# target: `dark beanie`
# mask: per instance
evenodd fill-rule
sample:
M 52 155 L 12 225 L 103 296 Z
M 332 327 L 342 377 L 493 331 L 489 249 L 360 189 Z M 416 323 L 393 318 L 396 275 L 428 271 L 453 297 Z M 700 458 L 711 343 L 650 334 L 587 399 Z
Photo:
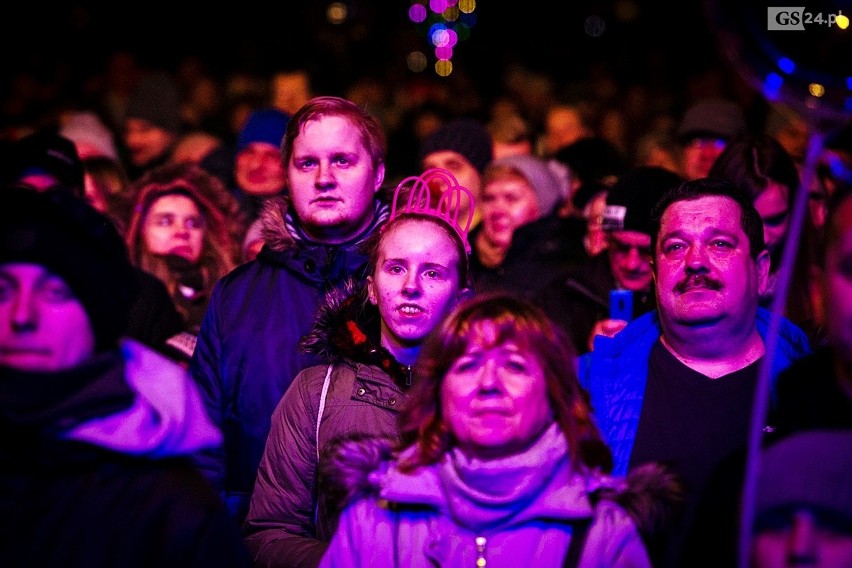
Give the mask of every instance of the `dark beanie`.
M 136 272 L 129 260 L 126 246 L 111 220 L 63 188 L 44 192 L 12 187 L 0 190 L 0 264 L 19 262 L 38 264 L 63 279 L 86 310 L 96 339 L 96 347 L 99 352 L 114 347 L 126 328 L 131 304 L 137 291 Z
M 290 117 L 282 111 L 272 108 L 256 109 L 250 114 L 238 135 L 236 147 L 236 152 L 239 153 L 251 143 L 260 142 L 270 144 L 280 148 Z
M 182 122 L 180 111 L 180 99 L 177 86 L 170 76 L 164 73 L 154 73 L 143 78 L 133 91 L 128 101 L 126 113 L 126 117 L 144 120 L 166 131 L 177 133 L 181 132 Z
M 658 167 L 636 167 L 625 172 L 608 192 L 603 217 L 603 229 L 608 231 L 621 230 L 635 231 L 652 235 L 651 217 L 653 208 L 667 190 L 680 184 L 683 180 L 680 176 L 668 170 Z
M 51 176 L 56 179 L 58 183 L 73 191 L 78 196 L 82 197 L 84 193 L 84 169 L 74 143 L 69 139 L 54 133 L 46 132 L 38 132 L 24 137 L 14 143 L 10 157 L 10 162 L 12 169 L 10 182 L 14 182 L 31 173 L 43 173 Z
M 419 156 L 421 163 L 428 154 L 438 151 L 445 150 L 455 151 L 463 156 L 481 173 L 485 167 L 493 158 L 493 143 L 492 138 L 485 125 L 476 119 L 468 118 L 458 118 L 443 125 L 425 139 L 421 145 Z

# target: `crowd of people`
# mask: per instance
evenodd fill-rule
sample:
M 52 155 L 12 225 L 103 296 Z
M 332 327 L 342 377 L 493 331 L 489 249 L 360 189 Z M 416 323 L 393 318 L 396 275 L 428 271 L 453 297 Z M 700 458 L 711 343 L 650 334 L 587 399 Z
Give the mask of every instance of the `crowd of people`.
M 0 563 L 4 566 L 493 566 L 670 567 L 735 565 L 744 462 L 756 399 L 768 401 L 751 554 L 754 567 L 852 565 L 852 248 L 852 119 L 826 134 L 809 162 L 807 120 L 783 105 L 768 105 L 762 118 L 734 98 L 709 95 L 686 101 L 682 113 L 646 118 L 647 132 L 629 138 L 615 108 L 597 108 L 591 99 L 555 97 L 532 111 L 517 93 L 496 99 L 489 116 L 456 112 L 429 99 L 410 106 L 392 130 L 389 108 L 358 93 L 314 94 L 307 74 L 295 72 L 271 78 L 266 96 L 243 100 L 228 115 L 197 117 L 171 74 L 159 70 L 139 77 L 121 108 L 75 107 L 7 138 L 0 172 L 0 351 Z M 757 389 L 763 368 L 769 369 L 769 391 Z M 781 263 L 793 245 L 794 267 Z

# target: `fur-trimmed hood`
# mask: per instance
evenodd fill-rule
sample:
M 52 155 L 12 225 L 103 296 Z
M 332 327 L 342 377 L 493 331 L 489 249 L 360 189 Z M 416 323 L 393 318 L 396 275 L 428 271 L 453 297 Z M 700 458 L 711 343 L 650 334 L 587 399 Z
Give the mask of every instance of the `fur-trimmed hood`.
M 294 246 L 295 240 L 286 227 L 286 215 L 290 205 L 290 200 L 288 196 L 276 196 L 265 201 L 260 213 L 259 218 L 261 229 L 261 238 L 272 251 L 281 252 L 288 250 Z
M 658 538 L 672 525 L 684 498 L 683 487 L 674 473 L 661 464 L 647 463 L 631 471 L 626 478 L 615 478 L 604 475 L 591 475 L 588 484 L 589 496 L 593 503 L 603 499 L 614 502 L 627 512 L 642 536 L 649 539 Z M 323 453 L 321 477 L 332 515 L 339 515 L 347 505 L 363 498 L 374 498 L 379 495 L 382 477 L 388 470 L 392 461 L 398 454 L 396 440 L 376 437 L 352 437 L 341 439 L 327 447 Z
M 406 385 L 411 383 L 411 368 L 400 364 L 387 349 L 380 345 L 380 318 L 377 307 L 367 301 L 366 285 L 350 277 L 341 286 L 328 292 L 318 306 L 312 330 L 301 339 L 299 347 L 303 352 L 318 355 L 330 363 L 335 363 L 345 359 L 355 362 L 379 366 L 397 382 L 404 381 Z

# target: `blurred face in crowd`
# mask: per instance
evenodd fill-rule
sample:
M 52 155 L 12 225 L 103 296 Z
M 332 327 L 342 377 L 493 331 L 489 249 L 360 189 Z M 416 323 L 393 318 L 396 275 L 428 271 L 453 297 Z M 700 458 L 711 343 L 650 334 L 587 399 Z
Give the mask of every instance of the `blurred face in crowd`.
M 0 266 L 0 365 L 25 371 L 42 372 L 55 372 L 75 367 L 93 355 L 95 347 L 95 337 L 86 311 L 62 278 L 51 273 L 41 265 L 26 263 L 7 263 Z
M 622 288 L 634 291 L 646 291 L 650 289 L 653 279 L 651 237 L 645 233 L 629 230 L 609 231 L 607 241 L 607 247 L 611 271 L 618 285 Z
M 197 262 L 201 257 L 205 227 L 204 218 L 195 201 L 187 196 L 179 194 L 169 194 L 158 198 L 152 204 L 146 216 L 142 235 L 146 249 L 151 253 L 158 255 L 174 254 L 180 256 L 193 263 Z
M 292 202 L 304 229 L 313 240 L 328 244 L 337 244 L 350 240 L 368 227 L 374 215 L 374 197 L 384 178 L 384 164 L 375 169 L 369 152 L 356 125 L 343 117 L 327 115 L 305 123 L 300 134 L 294 140 L 291 160 L 287 165 L 290 193 Z
M 176 140 L 176 134 L 160 128 L 145 120 L 136 118 L 128 118 L 125 123 L 124 139 L 129 155 L 130 162 L 135 166 L 142 167 L 156 160 L 167 153 Z
M 788 231 L 790 220 L 790 209 L 788 200 L 789 188 L 775 182 L 770 182 L 767 186 L 754 200 L 754 204 L 763 222 L 765 244 L 770 253 L 783 244 L 784 238 Z
M 403 361 L 404 357 L 400 357 L 404 349 L 420 345 L 427 335 L 445 316 L 455 304 L 460 290 L 460 264 L 459 249 L 456 242 L 446 229 L 431 221 L 416 219 L 397 221 L 381 238 L 377 263 L 373 275 L 368 277 L 368 292 L 370 301 L 378 307 L 381 317 L 382 344 L 403 363 L 410 364 L 414 361 Z
M 277 146 L 264 142 L 252 142 L 237 154 L 235 164 L 235 175 L 236 183 L 245 194 L 262 196 L 279 194 L 285 186 L 285 171 L 281 161 L 281 153 Z
M 596 196 L 591 199 L 586 205 L 583 210 L 583 217 L 586 222 L 586 232 L 584 238 L 584 245 L 589 256 L 595 256 L 607 248 L 608 244 L 607 239 L 607 234 L 602 227 L 603 213 L 606 206 L 606 192 L 599 192 Z
M 661 320 L 668 328 L 712 325 L 724 321 L 726 326 L 731 330 L 753 329 L 759 294 L 765 291 L 769 266 L 768 252 L 762 251 L 755 260 L 750 254 L 749 240 L 742 227 L 740 206 L 733 199 L 723 196 L 707 196 L 696 199 L 675 202 L 666 209 L 662 216 L 656 252 L 656 285 Z
M 467 456 L 485 459 L 490 459 L 519 453 L 531 445 L 554 419 L 547 394 L 544 370 L 536 357 L 512 340 L 495 344 L 496 331 L 493 323 L 485 321 L 480 324 L 479 333 L 473 335 L 463 354 L 452 365 L 444 378 L 441 388 L 442 413 L 457 444 Z
M 433 168 L 444 168 L 454 175 L 460 186 L 469 189 L 474 199 L 475 203 L 479 204 L 482 185 L 482 176 L 476 168 L 466 157 L 459 153 L 451 150 L 439 150 L 428 154 L 424 157 L 422 165 L 424 171 Z M 433 204 L 437 204 L 438 200 L 445 190 L 440 182 L 435 181 L 429 186 L 432 194 Z M 469 214 L 470 205 L 465 196 L 463 196 L 458 218 L 466 222 Z M 475 225 L 480 220 L 481 212 L 481 207 L 477 207 L 471 226 Z
M 684 178 L 688 181 L 706 177 L 714 163 L 719 156 L 725 150 L 726 143 L 723 139 L 702 137 L 696 137 L 687 142 L 683 149 L 683 172 Z
M 753 539 L 752 554 L 754 568 L 843 568 L 852 566 L 852 534 L 829 523 L 821 522 L 817 514 L 803 508 L 792 512 L 773 526 L 760 531 Z
M 831 221 L 826 248 L 826 254 L 824 272 L 824 295 L 829 339 L 835 347 L 840 358 L 848 364 L 852 366 L 852 198 L 846 198 L 840 204 Z
M 513 174 L 504 174 L 489 181 L 482 189 L 481 205 L 483 229 L 482 234 L 493 246 L 503 249 L 508 249 L 511 243 L 513 233 L 519 227 L 540 217 L 541 213 L 536 193 L 524 177 Z

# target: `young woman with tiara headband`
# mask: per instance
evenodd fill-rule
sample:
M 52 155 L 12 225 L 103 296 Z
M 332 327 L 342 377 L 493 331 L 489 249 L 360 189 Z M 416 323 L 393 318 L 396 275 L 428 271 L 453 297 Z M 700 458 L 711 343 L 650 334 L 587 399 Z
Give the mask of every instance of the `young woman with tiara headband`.
M 463 297 L 472 294 L 469 275 L 469 246 L 467 238 L 472 216 L 459 220 L 459 203 L 473 197 L 446 170 L 434 169 L 402 181 L 396 189 L 390 218 L 369 243 L 370 257 L 366 282 L 350 281 L 343 291 L 330 293 L 318 312 L 312 332 L 301 340 L 302 350 L 324 356 L 329 363 L 302 370 L 276 407 L 243 531 L 256 566 L 299 566 L 318 565 L 334 530 L 321 467 L 329 450 L 339 438 L 357 436 L 397 437 L 397 413 L 414 381 L 412 369 L 425 338 Z M 430 205 L 429 182 L 447 187 L 437 205 Z

